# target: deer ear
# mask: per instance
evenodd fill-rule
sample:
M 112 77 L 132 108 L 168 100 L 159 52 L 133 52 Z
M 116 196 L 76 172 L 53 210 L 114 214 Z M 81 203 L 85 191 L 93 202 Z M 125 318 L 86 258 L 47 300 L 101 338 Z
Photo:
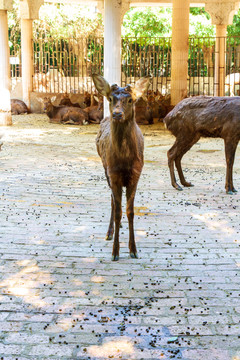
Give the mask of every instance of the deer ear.
M 98 92 L 102 95 L 107 97 L 108 99 L 110 92 L 110 87 L 109 83 L 100 75 L 94 74 L 92 75 L 93 81 Z
M 136 82 L 132 92 L 133 98 L 135 100 L 139 99 L 141 97 L 145 94 L 146 94 L 149 86 L 152 79 L 152 77 L 151 76 L 148 76 L 141 78 Z

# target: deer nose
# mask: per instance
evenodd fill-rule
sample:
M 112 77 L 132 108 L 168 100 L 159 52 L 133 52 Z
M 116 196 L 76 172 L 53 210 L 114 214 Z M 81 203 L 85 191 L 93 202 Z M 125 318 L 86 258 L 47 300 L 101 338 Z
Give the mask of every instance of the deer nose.
M 123 117 L 123 112 L 119 111 L 115 111 L 115 113 L 114 111 L 112 115 L 115 120 L 121 120 Z

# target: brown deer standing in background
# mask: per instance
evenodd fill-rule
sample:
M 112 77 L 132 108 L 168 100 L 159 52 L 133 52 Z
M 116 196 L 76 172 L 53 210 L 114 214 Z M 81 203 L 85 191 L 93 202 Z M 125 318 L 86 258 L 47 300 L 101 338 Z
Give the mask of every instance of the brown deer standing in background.
M 93 75 L 93 80 L 97 90 L 102 95 L 106 97 L 109 102 L 110 116 L 106 118 L 101 122 L 100 129 L 96 140 L 97 150 L 102 161 L 108 183 L 112 191 L 111 200 L 111 214 L 109 228 L 106 236 L 106 240 L 111 240 L 114 232 L 114 222 L 115 224 L 115 231 L 112 255 L 112 260 L 119 260 L 119 230 L 122 214 L 122 189 L 126 186 L 127 208 L 127 214 L 129 226 L 129 244 L 130 256 L 133 258 L 138 258 L 134 235 L 134 227 L 133 223 L 134 217 L 134 200 L 138 182 L 144 162 L 143 158 L 144 144 L 143 136 L 135 120 L 135 115 L 134 102 L 146 92 L 150 83 L 150 78 L 143 78 L 138 80 L 134 87 L 127 85 L 124 89 L 115 84 L 111 86 L 101 75 Z
M 179 176 L 180 181 L 183 186 L 189 187 L 193 185 L 186 181 L 181 166 L 181 160 L 184 154 L 202 137 L 223 138 L 225 145 L 225 154 L 227 169 L 226 174 L 225 189 L 228 194 L 234 194 L 236 190 L 233 185 L 233 179 L 232 174 L 235 154 L 238 143 L 240 139 L 240 117 L 239 113 L 240 105 L 240 97 L 218 97 L 198 96 L 185 99 L 178 103 L 170 113 L 164 118 L 164 122 L 167 128 L 176 138 L 175 142 L 168 152 L 168 164 L 170 172 L 172 186 L 178 190 L 183 190 L 177 183 L 174 172 L 174 163 L 175 163 Z

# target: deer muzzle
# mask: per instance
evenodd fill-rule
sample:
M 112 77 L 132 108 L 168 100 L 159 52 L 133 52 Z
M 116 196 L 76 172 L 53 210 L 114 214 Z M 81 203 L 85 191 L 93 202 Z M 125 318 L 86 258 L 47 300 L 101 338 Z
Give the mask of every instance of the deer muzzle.
M 125 120 L 125 116 L 123 112 L 119 111 L 115 111 L 112 113 L 112 117 L 114 121 L 123 122 Z

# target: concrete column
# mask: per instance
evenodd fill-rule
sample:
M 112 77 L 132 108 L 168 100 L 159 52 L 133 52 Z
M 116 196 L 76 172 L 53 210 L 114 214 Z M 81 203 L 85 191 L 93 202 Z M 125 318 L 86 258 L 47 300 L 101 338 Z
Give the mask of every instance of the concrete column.
M 23 100 L 30 109 L 30 93 L 32 92 L 33 62 L 33 55 L 32 32 L 32 24 L 33 20 L 29 19 L 21 19 L 21 31 L 22 63 L 22 84 L 23 96 Z
M 214 85 L 214 96 L 225 96 L 224 82 L 225 84 L 225 59 L 226 41 L 226 37 L 227 25 L 232 23 L 233 17 L 239 8 L 239 1 L 234 0 L 230 0 L 226 1 L 222 0 L 221 1 L 215 0 L 216 1 L 207 2 L 205 5 L 205 9 L 211 16 L 213 26 L 216 25 L 216 34 L 215 57 L 215 62 Z
M 104 0 L 104 78 L 111 84 L 116 83 L 121 86 L 121 6 L 122 8 L 121 1 L 117 0 Z M 104 99 L 104 116 L 107 116 L 109 113 L 109 107 L 108 102 Z
M 8 40 L 8 29 L 7 10 L 0 10 L 0 125 L 11 125 L 12 123 L 11 111 L 10 96 L 10 54 Z
M 187 92 L 188 62 L 188 53 L 189 45 L 188 41 L 189 33 L 189 18 L 190 0 L 173 0 L 172 27 L 172 47 L 171 70 L 171 101 L 172 105 L 175 105 L 185 97 L 187 96 Z
M 216 35 L 215 56 L 215 66 L 214 87 L 214 96 L 224 96 L 225 94 L 225 57 L 226 43 L 226 39 L 227 25 L 216 25 Z

